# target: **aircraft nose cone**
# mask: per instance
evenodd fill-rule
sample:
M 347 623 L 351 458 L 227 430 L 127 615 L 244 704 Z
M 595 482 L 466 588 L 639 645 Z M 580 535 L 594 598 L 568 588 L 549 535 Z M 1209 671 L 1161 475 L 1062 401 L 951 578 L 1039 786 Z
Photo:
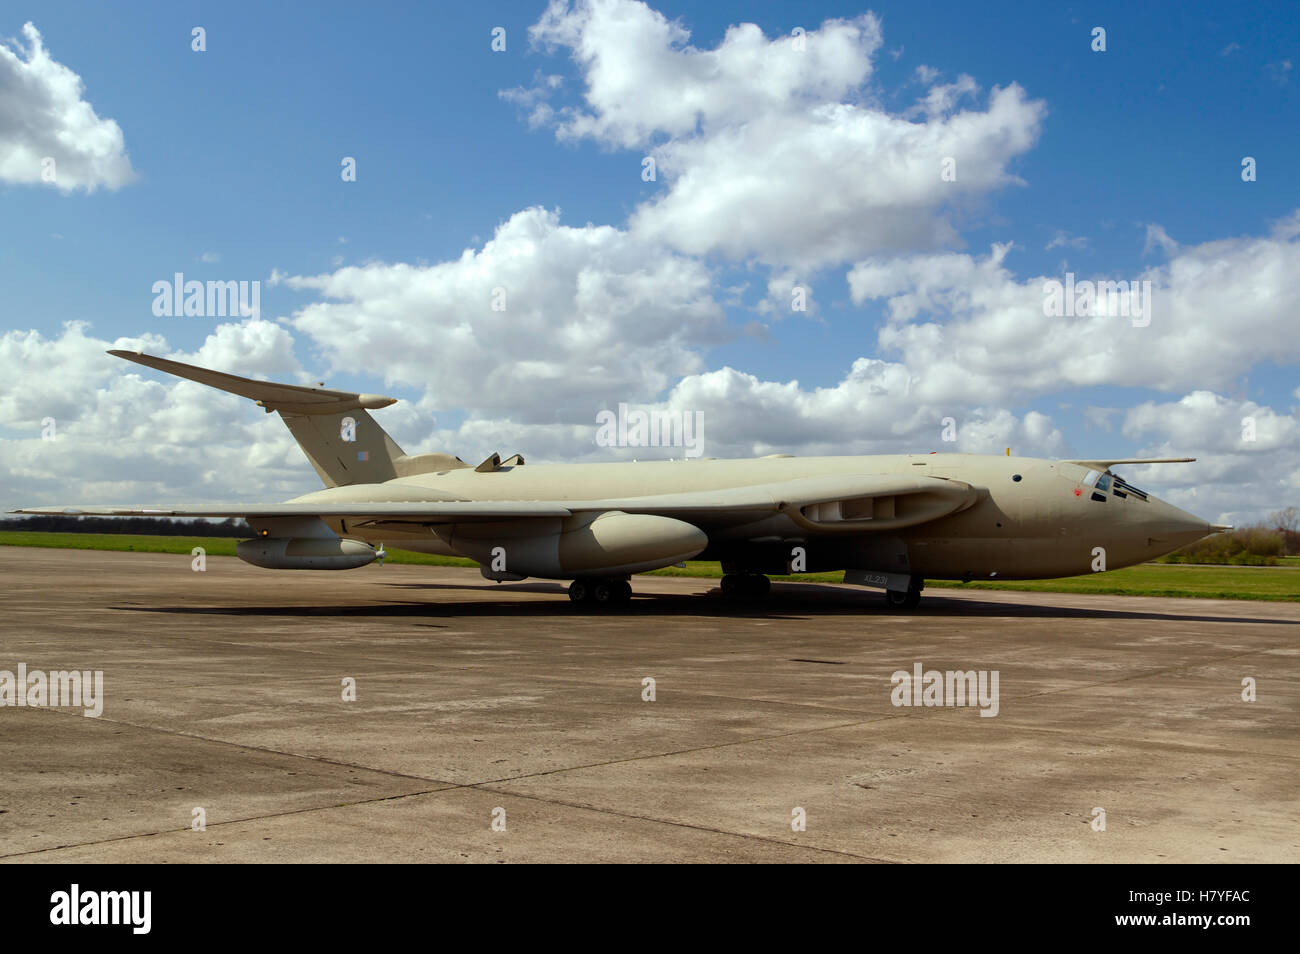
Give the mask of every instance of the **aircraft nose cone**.
M 1214 528 L 1209 522 L 1191 513 L 1156 498 L 1151 498 L 1148 502 L 1150 510 L 1143 522 L 1152 544 L 1165 544 L 1171 550 L 1196 541 L 1213 532 Z

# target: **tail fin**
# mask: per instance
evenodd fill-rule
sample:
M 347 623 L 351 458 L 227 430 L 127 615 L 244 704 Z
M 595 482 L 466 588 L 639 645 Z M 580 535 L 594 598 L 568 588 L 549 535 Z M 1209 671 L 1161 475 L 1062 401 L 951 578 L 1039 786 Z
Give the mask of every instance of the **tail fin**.
M 398 476 L 397 462 L 405 456 L 399 446 L 366 411 L 358 405 L 354 408 L 332 412 L 293 413 L 280 408 L 276 408 L 295 439 L 326 486 L 384 482 Z
M 408 473 L 419 472 L 437 463 L 445 467 L 464 467 L 465 463 L 447 455 L 423 455 L 410 459 L 365 409 L 385 408 L 397 402 L 395 398 L 254 380 L 131 351 L 113 350 L 108 354 L 254 400 L 269 413 L 277 410 L 324 483 L 329 487 L 385 481 Z

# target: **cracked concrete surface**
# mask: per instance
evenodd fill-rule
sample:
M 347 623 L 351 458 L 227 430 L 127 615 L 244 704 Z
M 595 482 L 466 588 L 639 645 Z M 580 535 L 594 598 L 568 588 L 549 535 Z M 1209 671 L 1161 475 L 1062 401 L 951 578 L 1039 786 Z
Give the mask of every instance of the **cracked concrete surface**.
M 69 708 L 0 708 L 0 858 L 12 862 L 395 861 L 1090 861 L 1300 861 L 1300 604 L 928 590 L 916 613 L 890 614 L 875 590 L 778 583 L 762 608 L 727 605 L 711 580 L 636 577 L 634 603 L 620 612 L 587 612 L 570 604 L 560 583 L 487 584 L 474 570 L 389 565 L 339 573 L 266 571 L 220 557 L 195 574 L 188 556 L 0 547 L 0 670 L 104 670 L 104 713 L 96 720 Z M 928 670 L 998 670 L 999 715 L 980 719 L 978 708 L 905 708 L 892 705 L 890 675 L 920 662 Z M 1257 680 L 1258 701 L 1241 701 L 1242 678 Z M 342 701 L 342 679 L 356 679 L 357 701 Z M 1092 830 L 1093 808 L 1105 808 L 1106 832 Z M 195 807 L 206 813 L 206 831 L 191 830 Z M 791 830 L 794 810 L 806 812 L 806 831 Z M 655 680 L 655 701 L 643 701 L 644 678 Z

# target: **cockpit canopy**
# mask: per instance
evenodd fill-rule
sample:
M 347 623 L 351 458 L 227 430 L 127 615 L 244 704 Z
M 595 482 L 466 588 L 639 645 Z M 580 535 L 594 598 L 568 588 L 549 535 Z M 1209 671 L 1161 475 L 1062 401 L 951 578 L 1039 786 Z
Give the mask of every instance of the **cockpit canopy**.
M 1117 475 L 1112 474 L 1109 470 L 1104 473 L 1094 470 L 1089 470 L 1083 479 L 1082 485 L 1094 488 L 1092 499 L 1104 502 L 1107 498 L 1107 493 L 1122 499 L 1127 499 L 1130 495 L 1144 501 L 1148 499 L 1148 494 L 1128 483 Z

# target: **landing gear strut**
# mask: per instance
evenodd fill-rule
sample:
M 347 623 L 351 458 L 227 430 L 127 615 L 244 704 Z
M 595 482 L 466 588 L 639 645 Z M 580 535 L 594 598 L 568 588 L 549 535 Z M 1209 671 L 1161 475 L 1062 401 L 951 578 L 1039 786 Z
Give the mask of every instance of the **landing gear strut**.
M 919 603 L 924 582 L 921 578 L 913 576 L 906 590 L 886 590 L 885 595 L 886 603 L 891 609 L 904 610 L 911 610 L 916 608 Z
M 771 583 L 766 575 L 753 573 L 728 573 L 723 576 L 721 583 L 721 590 L 725 597 L 757 601 L 764 599 L 770 593 Z
M 569 597 L 573 602 L 605 606 L 628 603 L 633 593 L 630 585 L 626 580 L 597 578 L 595 579 L 575 579 L 569 586 Z

